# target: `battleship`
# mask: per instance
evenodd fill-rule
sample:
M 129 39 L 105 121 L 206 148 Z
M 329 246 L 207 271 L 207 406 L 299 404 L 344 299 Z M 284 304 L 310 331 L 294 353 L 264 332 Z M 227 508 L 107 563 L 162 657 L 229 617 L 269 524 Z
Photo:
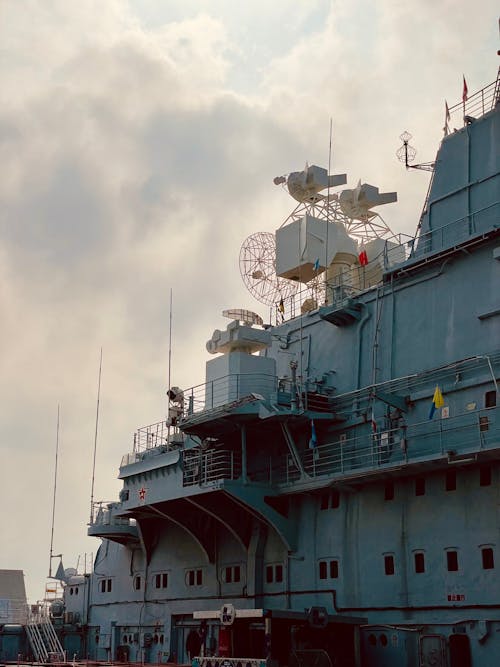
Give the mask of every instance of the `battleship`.
M 446 110 L 444 135 L 433 163 L 415 164 L 409 134 L 403 134 L 400 156 L 408 168 L 428 169 L 430 183 L 414 238 L 394 234 L 375 208 L 394 206 L 398 196 L 365 182 L 346 189 L 347 176 L 313 165 L 274 179 L 294 200 L 294 210 L 274 234 L 258 231 L 243 242 L 239 260 L 244 283 L 266 312 L 265 317 L 239 308 L 223 312 L 231 321 L 209 337 L 205 383 L 191 388 L 169 387 L 167 418 L 138 430 L 118 469 L 122 487 L 116 501 L 94 503 L 87 534 L 101 540 L 91 572 L 57 571 L 63 589 L 48 607 L 34 608 L 26 624 L 5 623 L 0 633 L 0 661 L 26 659 L 137 663 L 191 663 L 197 667 L 386 666 L 490 667 L 500 663 L 500 537 L 498 519 L 500 456 L 498 389 L 500 373 L 500 88 L 497 80 Z

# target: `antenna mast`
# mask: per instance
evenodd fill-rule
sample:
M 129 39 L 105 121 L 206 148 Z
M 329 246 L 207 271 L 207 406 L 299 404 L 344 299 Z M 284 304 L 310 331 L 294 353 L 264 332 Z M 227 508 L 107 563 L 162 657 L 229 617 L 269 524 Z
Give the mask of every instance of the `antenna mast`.
M 172 288 L 170 288 L 170 301 L 169 324 L 169 340 L 168 363 L 168 389 L 172 388 L 171 387 L 171 365 L 172 343 L 172 299 L 173 297 Z
M 54 474 L 53 500 L 52 515 L 51 536 L 50 549 L 49 572 L 49 578 L 53 577 L 52 576 L 52 572 L 53 544 L 54 531 L 56 498 L 57 476 L 58 461 L 59 439 L 60 415 L 60 407 L 58 403 L 57 410 L 57 417 L 56 440 L 55 465 Z
M 94 489 L 95 476 L 96 454 L 97 445 L 98 425 L 99 416 L 100 394 L 101 382 L 102 360 L 103 353 L 102 352 L 102 346 L 100 352 L 100 359 L 98 379 L 98 390 L 97 394 L 96 415 L 95 425 L 94 446 L 93 456 L 92 479 L 91 487 L 90 508 L 90 524 L 92 524 L 93 518 Z

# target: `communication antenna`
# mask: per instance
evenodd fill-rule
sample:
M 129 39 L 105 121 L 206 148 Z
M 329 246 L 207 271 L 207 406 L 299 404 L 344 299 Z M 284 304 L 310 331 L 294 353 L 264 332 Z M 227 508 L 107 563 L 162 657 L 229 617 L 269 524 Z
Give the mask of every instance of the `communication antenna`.
M 95 476 L 96 456 L 97 445 L 98 425 L 99 416 L 100 396 L 101 381 L 102 361 L 102 346 L 100 352 L 100 358 L 98 380 L 98 387 L 96 409 L 95 431 L 94 440 L 93 462 L 92 473 L 91 493 L 90 502 L 90 524 L 92 524 L 93 518 L 94 489 Z
M 405 164 L 406 169 L 416 169 L 433 172 L 435 167 L 435 162 L 431 162 L 416 164 L 411 164 L 415 159 L 417 152 L 415 148 L 409 144 L 409 140 L 413 138 L 409 132 L 405 131 L 399 137 L 403 144 L 396 153 L 399 160 Z
M 52 560 L 54 557 L 58 557 L 61 555 L 53 556 L 53 541 L 54 533 L 55 515 L 56 499 L 57 477 L 58 462 L 59 440 L 60 416 L 60 406 L 58 403 L 57 410 L 57 417 L 56 440 L 55 460 L 54 475 L 53 498 L 52 513 L 51 534 L 50 549 L 49 572 L 49 578 L 53 577 L 52 576 Z

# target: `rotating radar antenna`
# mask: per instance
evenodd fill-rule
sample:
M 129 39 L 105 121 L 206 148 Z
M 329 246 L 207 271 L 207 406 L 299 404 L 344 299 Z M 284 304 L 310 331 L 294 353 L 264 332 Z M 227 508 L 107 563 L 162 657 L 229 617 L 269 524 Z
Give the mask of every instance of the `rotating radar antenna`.
M 271 306 L 294 295 L 299 287 L 298 283 L 276 275 L 276 246 L 274 234 L 265 232 L 257 232 L 246 238 L 241 247 L 239 260 L 241 276 L 247 288 L 254 297 L 262 303 Z

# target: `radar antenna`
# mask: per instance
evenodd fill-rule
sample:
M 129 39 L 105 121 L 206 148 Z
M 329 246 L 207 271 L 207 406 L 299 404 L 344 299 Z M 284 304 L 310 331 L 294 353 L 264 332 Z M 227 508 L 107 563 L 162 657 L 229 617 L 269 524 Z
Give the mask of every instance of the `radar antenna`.
M 364 204 L 362 200 L 369 200 L 371 207 L 384 203 L 389 203 L 397 199 L 386 197 L 394 193 L 379 193 L 377 188 L 364 184 L 353 190 L 344 190 L 340 194 L 330 193 L 330 187 L 341 185 L 347 182 L 346 174 L 328 175 L 326 170 L 315 165 L 310 166 L 306 165 L 304 171 L 291 173 L 286 176 L 276 177 L 273 183 L 287 188 L 290 195 L 300 203 L 282 223 L 281 227 L 298 220 L 308 215 L 327 222 L 341 223 L 352 238 L 364 242 L 378 238 L 386 238 L 393 235 L 391 230 L 378 213 L 369 210 Z M 356 205 L 347 206 L 349 197 Z
M 285 300 L 296 293 L 299 287 L 298 283 L 276 275 L 276 245 L 274 233 L 259 232 L 251 235 L 244 241 L 241 247 L 239 260 L 241 276 L 248 290 L 260 302 L 270 306 L 275 304 L 281 300 Z

